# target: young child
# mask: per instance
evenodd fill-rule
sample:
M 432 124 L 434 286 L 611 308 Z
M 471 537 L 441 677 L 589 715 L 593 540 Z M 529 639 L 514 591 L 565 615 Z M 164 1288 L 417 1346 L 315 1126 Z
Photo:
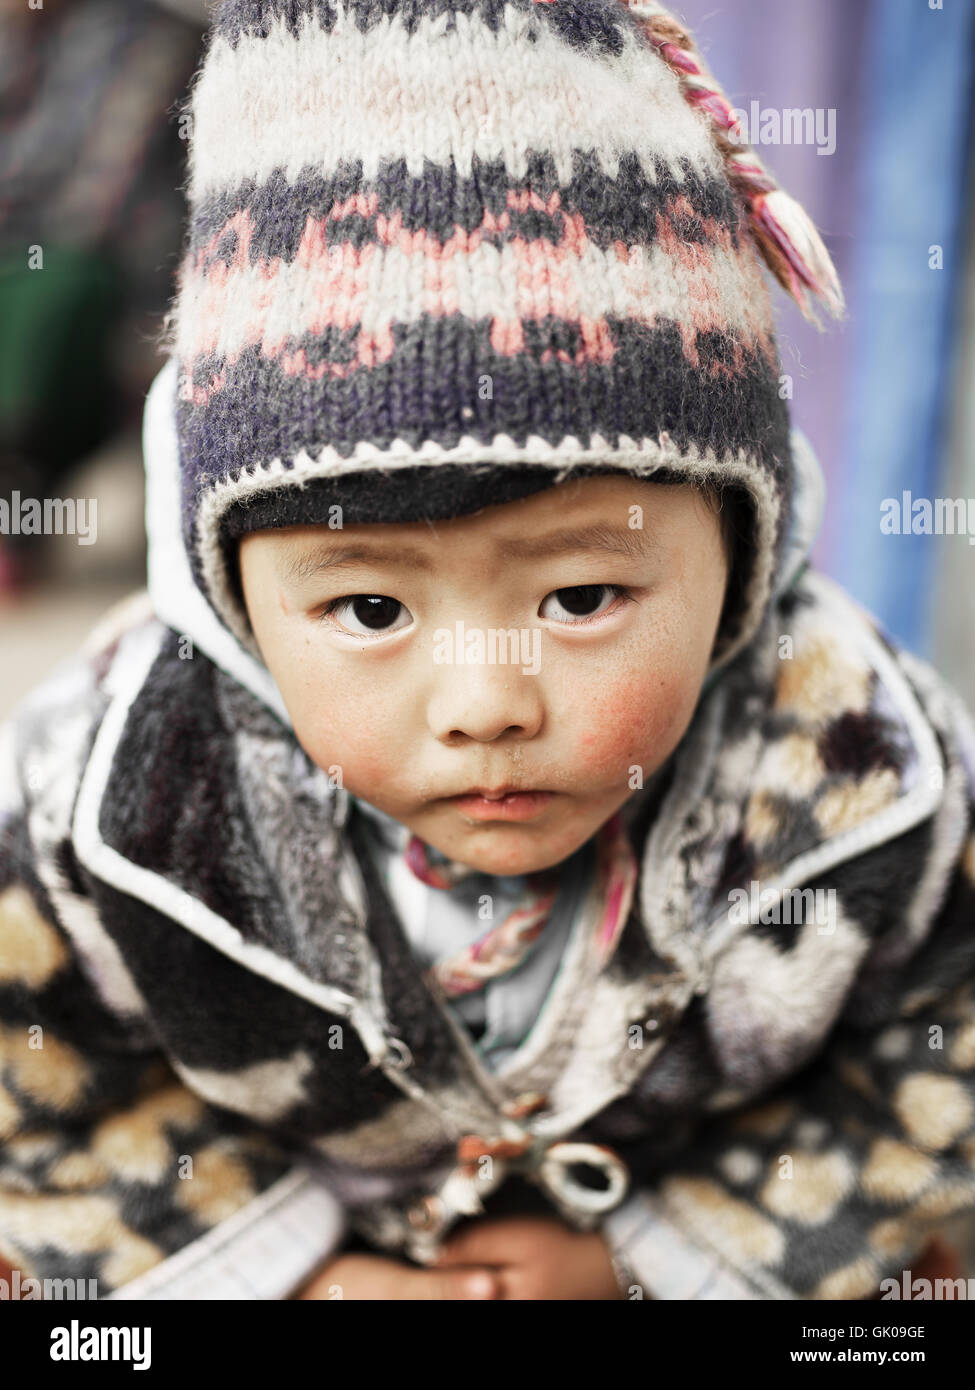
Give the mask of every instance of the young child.
M 162 368 L 146 403 L 150 580 L 5 725 L 0 903 L 0 1257 L 27 1277 L 95 1278 L 100 1298 L 838 1299 L 871 1297 L 914 1262 L 945 1217 L 975 1208 L 975 734 L 955 691 L 806 560 L 821 519 L 822 479 L 807 440 L 788 426 L 765 267 L 812 315 L 811 297 L 842 314 L 836 275 L 810 221 L 735 135 L 729 107 L 685 30 L 658 4 L 589 0 L 364 5 L 229 0 L 219 8 L 192 95 L 188 240 Z

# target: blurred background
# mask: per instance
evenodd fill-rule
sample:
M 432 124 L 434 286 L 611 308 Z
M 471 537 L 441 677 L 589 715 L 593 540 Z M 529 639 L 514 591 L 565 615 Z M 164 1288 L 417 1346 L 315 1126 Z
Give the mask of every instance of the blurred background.
M 0 497 L 95 499 L 98 543 L 81 544 L 78 535 L 0 535 L 0 719 L 61 658 L 72 652 L 111 602 L 146 583 L 141 427 L 145 393 L 163 362 L 152 345 L 172 293 L 183 231 L 186 150 L 176 113 L 198 60 L 209 12 L 202 0 L 46 0 L 42 9 L 30 9 L 26 0 L 0 0 Z
M 782 370 L 793 378 L 792 416 L 815 448 L 827 481 L 827 510 L 813 561 L 840 582 L 901 642 L 936 665 L 975 709 L 975 553 L 967 534 L 887 535 L 879 528 L 884 498 L 967 499 L 970 534 L 975 543 L 975 0 L 745 0 L 686 0 L 678 8 L 733 106 L 750 116 L 746 134 L 775 134 L 776 112 L 807 108 L 818 117 L 815 143 L 756 143 L 756 150 L 785 188 L 804 205 L 823 235 L 845 290 L 849 317 L 819 333 L 783 292 L 775 297 Z
M 896 639 L 936 664 L 975 710 L 975 552 L 966 535 L 889 535 L 880 531 L 881 505 L 885 498 L 967 498 L 975 537 L 975 179 L 973 175 L 975 0 L 686 0 L 676 6 L 732 103 L 748 115 L 747 134 L 766 163 L 820 227 L 844 285 L 850 316 L 818 333 L 779 290 L 774 291 L 782 369 L 791 379 L 793 419 L 813 443 L 826 477 L 829 502 L 813 560 L 846 587 Z M 177 112 L 200 54 L 211 5 L 203 0 L 46 0 L 39 11 L 23 0 L 0 0 L 0 497 L 97 499 L 97 545 L 79 545 L 77 535 L 0 536 L 0 718 L 62 658 L 73 652 L 109 605 L 146 582 L 141 429 L 145 394 L 162 363 L 154 344 L 171 295 L 181 245 L 186 151 Z M 816 117 L 801 143 L 783 142 L 782 113 L 799 107 Z M 965 1220 L 944 1229 L 957 1234 L 969 1274 L 975 1274 L 975 1248 Z

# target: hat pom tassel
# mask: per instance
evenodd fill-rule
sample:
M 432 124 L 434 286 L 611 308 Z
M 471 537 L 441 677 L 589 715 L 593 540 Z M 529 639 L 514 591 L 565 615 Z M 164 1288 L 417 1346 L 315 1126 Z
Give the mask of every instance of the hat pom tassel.
M 804 287 L 808 287 L 834 317 L 841 318 L 845 311 L 845 301 L 837 274 L 827 251 L 812 221 L 799 203 L 781 188 L 758 193 L 751 199 L 749 215 L 754 235 L 770 267 L 799 305 L 806 318 L 821 326 L 812 309 Z
M 796 200 L 782 189 L 744 139 L 734 109 L 694 46 L 692 36 L 663 5 L 654 0 L 622 0 L 637 19 L 648 40 L 680 80 L 686 101 L 710 118 L 718 146 L 724 156 L 730 180 L 747 208 L 749 229 L 766 264 L 798 305 L 805 318 L 821 328 L 806 290 L 820 300 L 834 317 L 845 315 L 844 295 L 830 256 L 809 215 Z

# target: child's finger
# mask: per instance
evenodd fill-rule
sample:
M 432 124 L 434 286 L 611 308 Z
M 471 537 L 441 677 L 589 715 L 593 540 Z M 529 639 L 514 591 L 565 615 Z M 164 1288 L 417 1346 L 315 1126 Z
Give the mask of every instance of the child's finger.
M 510 1262 L 510 1236 L 506 1238 L 505 1233 L 487 1225 L 473 1225 L 450 1236 L 444 1244 L 438 1257 L 432 1264 L 431 1268 L 443 1268 L 464 1264 L 505 1264 Z
M 411 1282 L 416 1287 L 409 1292 L 409 1298 L 424 1300 L 484 1300 L 500 1298 L 500 1289 L 496 1275 L 491 1270 L 466 1268 L 435 1268 L 414 1272 L 411 1276 Z

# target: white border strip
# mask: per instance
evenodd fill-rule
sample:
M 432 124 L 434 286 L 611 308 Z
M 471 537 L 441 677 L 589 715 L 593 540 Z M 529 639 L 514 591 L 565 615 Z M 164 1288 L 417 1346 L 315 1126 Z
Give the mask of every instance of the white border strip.
M 345 1211 L 338 1199 L 300 1163 L 233 1215 L 140 1276 L 117 1288 L 102 1301 L 143 1300 L 287 1299 L 340 1244 L 348 1227 Z
M 790 1300 L 799 1297 L 765 1271 L 751 1273 L 745 1278 L 733 1259 L 701 1245 L 665 1214 L 659 1200 L 646 1189 L 641 1188 L 605 1219 L 601 1227 L 614 1254 L 620 1256 L 636 1284 L 646 1289 L 655 1300 L 682 1301 Z
M 462 176 L 470 176 L 473 158 L 488 162 L 503 160 L 512 177 L 524 176 L 532 148 L 549 153 L 562 188 L 573 178 L 573 148 L 590 151 L 609 176 L 617 177 L 622 153 L 632 151 L 653 179 L 658 158 L 683 182 L 682 158 L 699 174 L 720 174 L 723 165 L 707 124 L 683 98 L 678 78 L 631 26 L 625 11 L 619 16 L 623 48 L 613 57 L 568 45 L 535 10 L 505 3 L 492 27 L 477 13 L 422 15 L 409 32 L 402 8 L 391 9 L 380 23 L 361 30 L 354 8 L 340 5 L 327 33 L 309 15 L 294 38 L 279 15 L 268 24 L 266 38 L 243 32 L 233 48 L 221 33 L 215 37 L 193 91 L 189 202 L 195 206 L 206 196 L 252 177 L 262 184 L 277 166 L 289 177 L 308 167 L 326 176 L 344 160 L 361 160 L 365 178 L 375 177 L 384 160 L 404 159 L 411 176 L 421 176 L 428 161 L 442 168 L 452 159 Z
M 179 634 L 185 634 L 221 669 L 258 697 L 289 729 L 293 726 L 278 687 L 266 667 L 241 645 L 221 623 L 195 583 L 182 536 L 180 460 L 175 410 L 178 379 L 176 359 L 170 357 L 151 385 L 144 410 L 143 439 L 146 479 L 146 526 L 148 541 L 148 589 L 154 609 L 160 620 Z

